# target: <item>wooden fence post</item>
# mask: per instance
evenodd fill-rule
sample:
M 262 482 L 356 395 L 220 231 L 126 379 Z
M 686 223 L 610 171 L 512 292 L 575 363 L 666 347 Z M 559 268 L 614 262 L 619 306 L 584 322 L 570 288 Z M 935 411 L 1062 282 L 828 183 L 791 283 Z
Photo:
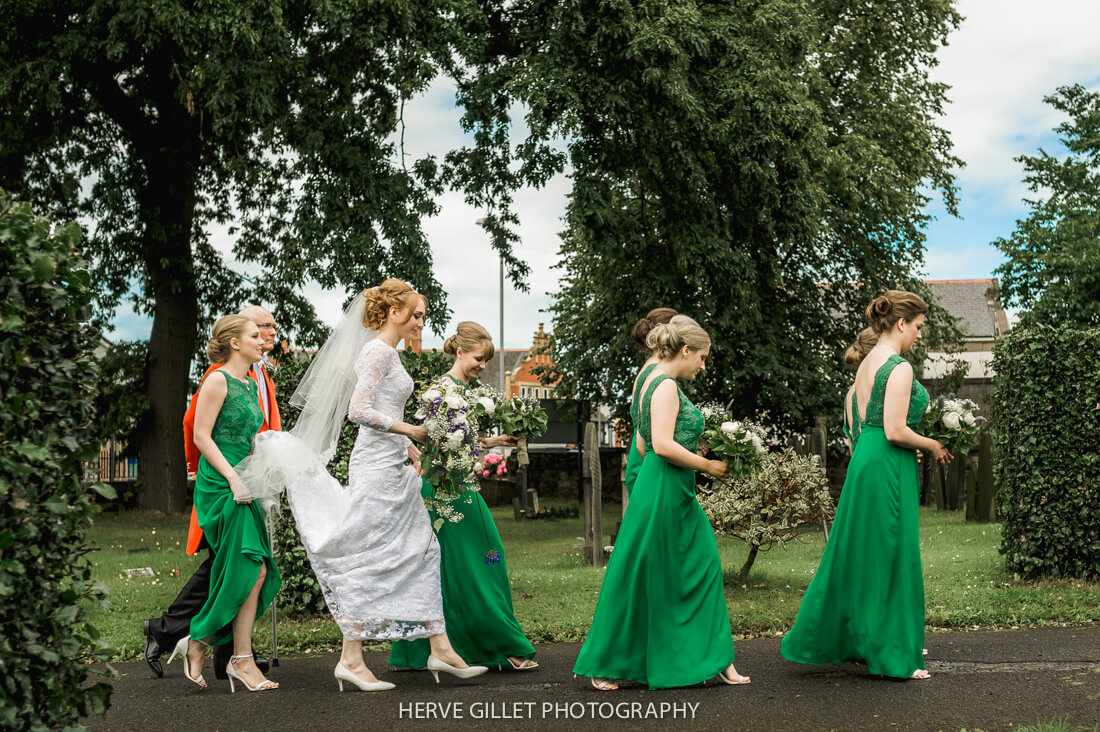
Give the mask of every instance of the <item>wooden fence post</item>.
M 988 429 L 983 429 L 980 434 L 976 482 L 976 520 L 982 522 L 991 522 L 995 520 L 996 514 L 995 498 L 996 490 L 993 478 L 992 442 L 990 433 Z
M 594 423 L 589 423 L 585 426 L 582 459 L 582 473 L 584 516 L 584 558 L 586 563 L 596 567 L 604 563 L 602 536 L 601 491 L 602 478 L 599 454 L 599 446 Z
M 945 505 L 948 510 L 958 510 L 960 506 L 960 495 L 965 493 L 965 483 L 967 464 L 967 453 L 962 451 L 954 452 L 954 458 L 948 467 L 947 473 L 944 485 L 945 499 Z

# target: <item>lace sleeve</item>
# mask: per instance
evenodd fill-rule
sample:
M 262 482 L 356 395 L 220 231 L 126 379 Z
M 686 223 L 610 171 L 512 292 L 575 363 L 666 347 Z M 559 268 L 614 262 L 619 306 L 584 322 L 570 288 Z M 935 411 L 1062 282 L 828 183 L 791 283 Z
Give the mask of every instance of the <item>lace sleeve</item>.
M 391 353 L 386 349 L 367 347 L 360 355 L 356 364 L 357 382 L 349 404 L 348 417 L 352 422 L 382 431 L 388 431 L 393 423 L 393 419 L 374 408 L 375 400 L 382 381 L 392 368 Z

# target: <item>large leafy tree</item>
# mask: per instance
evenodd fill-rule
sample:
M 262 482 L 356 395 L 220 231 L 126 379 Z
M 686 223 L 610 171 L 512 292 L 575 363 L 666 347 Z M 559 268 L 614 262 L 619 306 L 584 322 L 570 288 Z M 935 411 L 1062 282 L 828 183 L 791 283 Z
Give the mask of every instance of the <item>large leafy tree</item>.
M 180 432 L 190 362 L 211 319 L 251 301 L 277 303 L 279 321 L 307 345 L 319 336 L 312 306 L 300 289 L 309 281 L 353 291 L 389 275 L 405 278 L 430 297 L 433 322 L 446 323 L 448 314 L 420 221 L 437 210 L 434 197 L 445 183 L 443 169 L 431 158 L 408 161 L 401 146 L 403 103 L 441 73 L 462 74 L 464 54 L 480 52 L 476 31 L 485 20 L 475 0 L 413 0 L 396 4 L 359 0 L 216 0 L 198 4 L 180 1 L 80 0 L 69 2 L 0 0 L 7 31 L 0 40 L 0 185 L 91 223 L 87 244 L 101 313 L 111 313 L 123 301 L 154 318 L 144 373 L 150 411 L 140 446 L 145 507 L 176 511 L 186 507 Z M 502 189 L 472 161 L 462 168 L 472 201 L 491 207 Z M 515 277 L 522 280 L 525 268 L 512 257 L 507 200 L 502 200 L 490 225 Z M 227 227 L 234 240 L 232 256 L 226 259 L 210 238 L 215 227 Z
M 562 288 L 553 302 L 556 372 L 565 390 L 579 396 L 621 405 L 639 361 L 627 335 L 633 320 L 655 306 L 670 306 L 696 317 L 716 336 L 708 376 L 696 389 L 748 413 L 766 413 L 785 426 L 803 428 L 816 413 L 835 413 L 848 377 L 839 366 L 842 351 L 862 325 L 860 314 L 868 299 L 889 287 L 918 288 L 930 191 L 938 191 L 953 214 L 957 205 L 951 169 L 958 165 L 946 133 L 934 123 L 944 104 L 945 87 L 927 78 L 936 50 L 961 19 L 949 1 L 752 0 L 745 2 L 670 0 L 528 0 L 510 5 L 499 26 L 501 42 L 463 94 L 490 100 L 494 89 L 506 88 L 528 106 L 529 142 L 564 138 L 574 181 L 561 248 Z M 939 308 L 932 313 L 949 341 L 955 329 Z
M 1069 118 L 1055 129 L 1068 153 L 1064 156 L 1051 155 L 1041 148 L 1036 155 L 1017 157 L 1025 171 L 1025 181 L 1038 198 L 1025 200 L 1031 210 L 1026 219 L 1017 221 L 1016 230 L 1007 238 L 999 238 L 992 243 L 1006 255 L 1007 261 L 995 270 L 1000 277 L 1002 299 L 1006 304 L 1021 308 L 1021 324 L 1071 325 L 1080 326 L 1100 324 L 1100 93 L 1089 91 L 1080 85 L 1062 87 L 1043 100 Z

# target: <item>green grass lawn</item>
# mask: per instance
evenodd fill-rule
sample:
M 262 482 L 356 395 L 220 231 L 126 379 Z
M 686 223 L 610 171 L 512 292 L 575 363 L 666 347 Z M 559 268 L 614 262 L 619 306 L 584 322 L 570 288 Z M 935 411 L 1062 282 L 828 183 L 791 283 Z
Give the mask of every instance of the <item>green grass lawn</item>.
M 921 530 L 928 627 L 970 629 L 1100 622 L 1100 584 L 1068 580 L 1024 582 L 1005 572 L 996 549 L 1000 539 L 1000 525 L 966 523 L 961 513 L 921 509 Z M 161 614 L 202 558 L 184 555 L 187 517 L 132 512 L 99 516 L 90 534 L 95 576 L 111 588 L 110 609 L 90 608 L 90 618 L 122 660 L 139 658 L 144 645 L 140 621 Z M 492 509 L 505 545 L 517 618 L 533 642 L 582 641 L 590 623 L 604 569 L 584 566 L 581 545 L 582 519 L 514 522 L 510 507 Z M 801 542 L 760 554 L 746 582 L 734 584 L 729 579 L 746 559 L 747 549 L 741 542 L 719 539 L 719 548 L 727 575 L 726 594 L 735 636 L 780 635 L 790 627 L 823 548 L 821 533 L 811 533 Z M 326 652 L 339 647 L 340 635 L 331 618 L 295 619 L 279 616 L 280 653 Z M 260 619 L 255 635 L 256 649 L 270 650 L 270 612 Z M 151 578 L 129 578 L 122 570 L 150 566 L 156 574 Z M 605 533 L 615 526 L 618 506 L 607 506 L 603 518 Z

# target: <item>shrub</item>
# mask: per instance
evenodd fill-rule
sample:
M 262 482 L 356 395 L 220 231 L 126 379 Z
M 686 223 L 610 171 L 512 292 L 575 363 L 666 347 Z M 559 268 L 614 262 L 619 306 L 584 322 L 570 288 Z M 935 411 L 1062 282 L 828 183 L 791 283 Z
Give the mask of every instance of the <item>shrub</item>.
M 765 551 L 777 544 L 784 547 L 802 533 L 819 525 L 823 519 L 833 516 L 835 507 L 828 490 L 826 475 L 816 456 L 800 456 L 790 449 L 780 453 L 770 453 L 757 470 L 747 477 L 722 481 L 714 481 L 700 490 L 699 501 L 716 532 L 745 542 L 751 548 L 747 560 L 734 577 L 739 581 L 747 576 L 759 551 Z
M 308 616 L 328 613 L 321 590 L 297 531 L 285 494 L 282 499 L 283 509 L 275 525 L 273 540 L 276 559 L 282 579 L 282 587 L 278 601 L 280 611 Z M 413 394 L 406 406 L 406 421 L 411 421 L 411 412 L 415 410 L 415 396 L 426 387 L 427 383 L 450 368 L 452 359 L 444 354 L 434 351 L 417 354 L 410 351 L 401 351 L 402 363 L 415 381 Z M 310 358 L 282 360 L 274 376 L 283 429 L 288 430 L 292 428 L 300 411 L 290 405 L 290 398 L 309 365 Z M 346 486 L 348 479 L 348 462 L 358 431 L 358 426 L 348 420 L 343 426 L 334 458 L 327 466 L 329 472 Z
M 998 486 L 998 514 L 1003 522 L 1001 551 L 1005 556 L 1006 568 L 1027 577 L 1046 576 L 1090 577 L 1100 574 L 1100 376 L 1095 355 L 1100 351 L 1100 328 L 1083 330 L 1039 326 L 1011 331 L 995 348 L 993 367 L 996 374 L 992 402 L 992 426 L 995 480 Z
M 81 233 L 74 223 L 52 231 L 49 221 L 35 216 L 27 203 L 15 203 L 0 192 L 0 331 L 3 335 L 0 350 L 0 729 L 77 729 L 80 716 L 107 711 L 112 687 L 106 683 L 87 684 L 90 661 L 105 661 L 111 654 L 96 629 L 85 623 L 85 603 L 105 600 L 107 587 L 92 580 L 85 535 L 95 511 L 92 488 L 110 497 L 110 487 L 85 483 L 81 463 L 99 452 L 92 421 L 96 365 L 92 356 L 97 334 L 85 321 L 91 308 L 90 277 L 75 249 Z

